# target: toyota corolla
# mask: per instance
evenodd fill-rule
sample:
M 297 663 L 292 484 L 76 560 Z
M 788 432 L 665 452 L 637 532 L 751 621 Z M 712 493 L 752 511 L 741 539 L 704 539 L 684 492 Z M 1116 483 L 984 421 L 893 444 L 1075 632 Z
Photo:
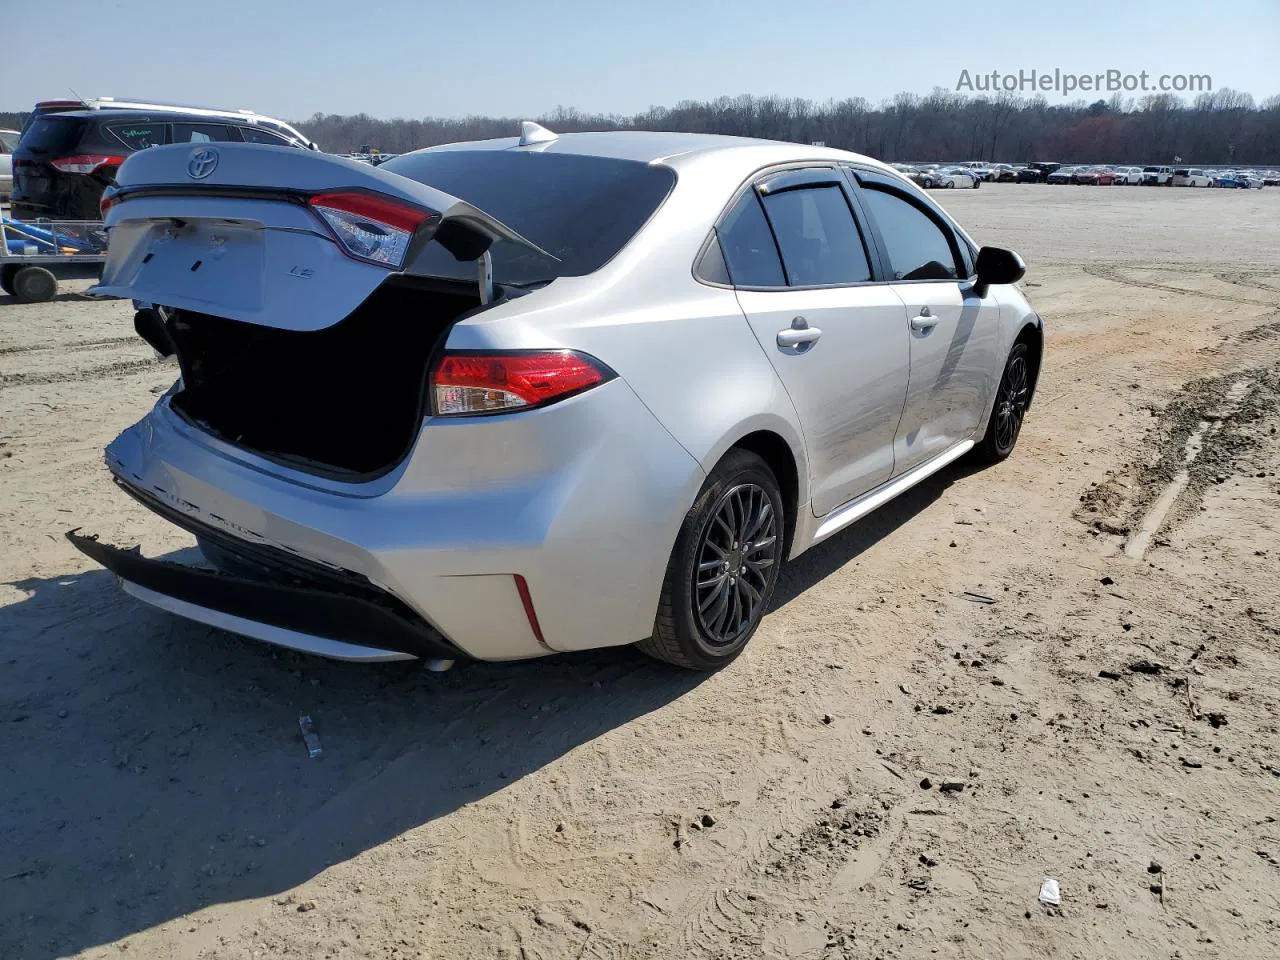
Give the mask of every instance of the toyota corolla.
M 133 596 L 187 618 L 293 648 L 345 659 L 507 660 L 627 643 L 684 668 L 716 669 L 738 656 L 768 610 L 780 566 L 964 455 L 993 464 L 1012 452 L 1041 369 L 1042 323 L 1015 286 L 1025 267 L 1012 251 L 978 246 L 935 202 L 885 164 L 830 148 L 702 135 L 629 132 L 558 135 L 526 123 L 519 138 L 433 147 L 374 166 L 284 147 L 249 144 L 156 147 L 130 156 L 104 201 L 111 246 L 99 293 L 157 305 L 136 315 L 138 334 L 179 364 L 181 377 L 147 416 L 108 445 L 105 461 L 120 488 L 198 538 L 204 563 L 157 559 L 72 531 L 76 547 L 110 569 Z

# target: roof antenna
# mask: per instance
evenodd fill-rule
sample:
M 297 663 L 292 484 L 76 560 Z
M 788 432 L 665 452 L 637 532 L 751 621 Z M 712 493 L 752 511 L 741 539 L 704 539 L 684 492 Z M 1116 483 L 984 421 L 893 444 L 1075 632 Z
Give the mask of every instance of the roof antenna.
M 521 133 L 518 146 L 527 146 L 535 144 L 552 142 L 558 139 L 558 135 L 535 122 L 526 120 L 521 122 Z

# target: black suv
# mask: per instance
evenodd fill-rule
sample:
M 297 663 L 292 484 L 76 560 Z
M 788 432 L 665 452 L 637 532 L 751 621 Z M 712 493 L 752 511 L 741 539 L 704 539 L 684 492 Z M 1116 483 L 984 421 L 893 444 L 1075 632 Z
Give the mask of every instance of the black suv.
M 100 198 L 128 154 L 148 147 L 173 143 L 248 142 L 316 149 L 315 145 L 287 124 L 248 112 L 222 111 L 192 108 L 190 112 L 164 106 L 127 108 L 99 101 L 85 109 L 67 109 L 68 104 L 38 105 L 13 155 L 13 183 L 10 205 L 13 219 L 98 220 Z

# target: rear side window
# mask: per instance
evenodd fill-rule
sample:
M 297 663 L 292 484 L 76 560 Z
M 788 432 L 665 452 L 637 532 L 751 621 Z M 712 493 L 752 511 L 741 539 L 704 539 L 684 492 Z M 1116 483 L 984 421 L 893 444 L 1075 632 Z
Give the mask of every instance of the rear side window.
M 85 120 L 78 118 L 61 118 L 54 116 L 37 117 L 27 129 L 19 143 L 22 148 L 36 154 L 55 156 L 72 153 L 79 142 L 86 124 Z
M 239 128 L 242 137 L 245 142 L 285 146 L 293 146 L 291 142 L 283 137 L 257 127 L 243 126 Z
M 730 280 L 735 286 L 752 287 L 784 287 L 786 282 L 778 252 L 769 226 L 755 192 L 748 190 L 721 223 L 716 232 Z
M 108 131 L 117 139 L 131 150 L 135 151 L 145 149 L 149 147 L 161 145 L 165 143 L 166 124 L 147 122 L 136 122 L 114 123 L 107 126 Z
M 19 137 L 17 134 L 6 132 L 0 132 L 0 153 L 12 153 L 16 148 Z
M 958 280 L 960 276 L 955 249 L 946 231 L 921 209 L 902 196 L 867 184 L 861 196 L 877 226 L 887 252 L 893 277 L 898 280 Z
M 794 286 L 827 285 L 870 281 L 871 273 L 868 258 L 843 190 L 835 184 L 789 190 L 764 196 L 763 203 L 778 242 L 789 285 Z
M 219 142 L 240 140 L 234 127 L 224 124 L 202 123 L 173 123 L 172 128 L 173 132 L 172 143 L 200 142 Z

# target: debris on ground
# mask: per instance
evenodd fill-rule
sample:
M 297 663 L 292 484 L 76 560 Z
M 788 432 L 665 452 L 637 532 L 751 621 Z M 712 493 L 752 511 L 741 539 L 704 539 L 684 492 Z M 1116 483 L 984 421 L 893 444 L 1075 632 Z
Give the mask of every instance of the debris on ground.
M 1149 675 L 1159 675 L 1169 669 L 1166 665 L 1153 661 L 1145 659 L 1140 659 L 1130 664 L 1128 668 L 1131 672 Z
M 322 748 L 319 736 L 315 731 L 311 717 L 307 715 L 300 715 L 298 721 L 299 728 L 305 745 L 307 749 L 309 758 L 314 759 L 319 757 L 322 752 Z
M 1059 881 L 1053 878 L 1046 878 L 1042 883 L 1038 898 L 1041 903 L 1051 906 L 1059 906 L 1061 903 L 1061 893 Z

